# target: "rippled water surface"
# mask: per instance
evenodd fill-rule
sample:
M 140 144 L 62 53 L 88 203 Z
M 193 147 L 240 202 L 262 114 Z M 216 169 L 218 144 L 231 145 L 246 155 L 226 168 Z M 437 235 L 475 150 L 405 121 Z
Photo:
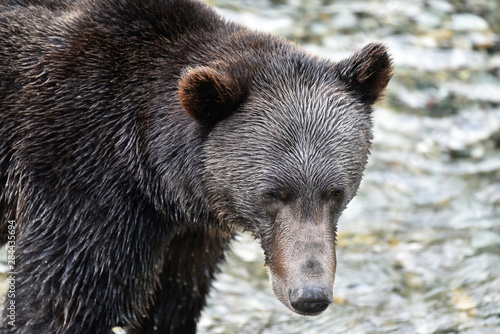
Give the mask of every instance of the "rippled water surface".
M 263 264 L 262 249 L 249 235 L 240 236 L 215 285 L 199 326 L 200 333 L 500 333 L 500 4 L 496 1 L 287 1 L 219 1 L 214 2 L 224 16 L 251 27 L 283 35 L 304 45 L 311 51 L 334 60 L 342 59 L 371 41 L 383 41 L 389 45 L 395 61 L 395 74 L 384 102 L 379 104 L 375 116 L 375 139 L 371 159 L 358 195 L 349 206 L 339 223 L 338 262 L 334 304 L 319 317 L 303 317 L 290 312 L 273 296 Z

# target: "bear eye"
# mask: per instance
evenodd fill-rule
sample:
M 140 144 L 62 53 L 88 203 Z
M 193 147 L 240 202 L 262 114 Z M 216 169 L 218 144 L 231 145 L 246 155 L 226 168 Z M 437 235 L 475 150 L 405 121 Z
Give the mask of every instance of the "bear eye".
M 263 199 L 270 201 L 275 201 L 286 202 L 288 201 L 290 197 L 288 193 L 286 191 L 277 189 L 275 190 L 270 190 L 264 193 L 263 194 Z
M 325 192 L 324 197 L 325 199 L 330 200 L 337 200 L 343 197 L 345 193 L 345 191 L 341 188 L 333 188 L 335 189 L 331 189 Z

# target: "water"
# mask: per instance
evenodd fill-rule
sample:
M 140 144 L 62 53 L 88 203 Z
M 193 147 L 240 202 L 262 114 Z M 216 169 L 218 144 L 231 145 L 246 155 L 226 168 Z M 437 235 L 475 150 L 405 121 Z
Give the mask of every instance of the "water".
M 199 333 L 500 333 L 500 18 L 500 4 L 494 1 L 336 1 L 219 1 L 215 2 L 223 15 L 254 28 L 284 35 L 301 43 L 313 52 L 335 60 L 341 59 L 371 41 L 388 42 L 395 60 L 395 75 L 384 102 L 378 105 L 375 115 L 375 136 L 373 152 L 358 195 L 340 220 L 334 304 L 319 317 L 303 317 L 290 312 L 273 296 L 263 265 L 263 256 L 259 245 L 248 235 L 241 235 L 215 284 L 199 325 Z

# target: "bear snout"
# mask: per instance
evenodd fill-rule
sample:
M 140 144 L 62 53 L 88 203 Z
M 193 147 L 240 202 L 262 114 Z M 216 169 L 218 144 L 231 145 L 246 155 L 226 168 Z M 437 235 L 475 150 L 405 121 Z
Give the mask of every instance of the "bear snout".
M 335 278 L 335 261 L 331 261 L 331 257 L 314 256 L 301 260 L 297 259 L 301 256 L 298 254 L 293 257 L 295 262 L 291 258 L 287 259 L 288 266 L 269 266 L 272 285 L 273 290 L 278 299 L 287 307 L 291 310 L 301 315 L 310 316 L 318 315 L 327 309 L 333 300 L 333 289 Z
M 305 286 L 297 288 L 290 288 L 288 293 L 291 307 L 298 313 L 305 315 L 316 315 L 326 310 L 333 300 L 333 291 L 331 288 L 323 286 Z

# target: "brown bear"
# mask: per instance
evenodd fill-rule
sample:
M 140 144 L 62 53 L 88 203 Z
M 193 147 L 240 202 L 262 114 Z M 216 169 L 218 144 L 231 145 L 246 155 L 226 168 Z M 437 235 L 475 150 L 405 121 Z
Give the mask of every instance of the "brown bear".
M 113 326 L 125 326 L 130 333 L 193 333 L 215 273 L 238 226 L 251 233 L 261 241 L 275 294 L 284 305 L 302 315 L 316 315 L 325 310 L 332 301 L 336 265 L 335 244 L 337 220 L 358 189 L 370 149 L 373 106 L 391 78 L 391 59 L 384 44 L 371 44 L 338 64 L 316 57 L 291 42 L 226 21 L 205 4 L 194 0 L 1 0 L 0 5 L 0 233 L 13 258 L 9 275 L 9 289 L 0 333 L 109 333 Z

